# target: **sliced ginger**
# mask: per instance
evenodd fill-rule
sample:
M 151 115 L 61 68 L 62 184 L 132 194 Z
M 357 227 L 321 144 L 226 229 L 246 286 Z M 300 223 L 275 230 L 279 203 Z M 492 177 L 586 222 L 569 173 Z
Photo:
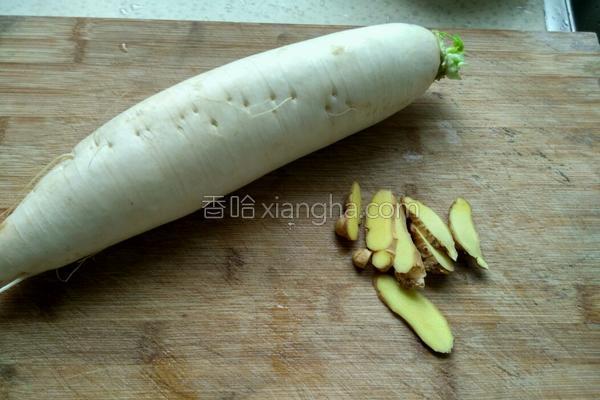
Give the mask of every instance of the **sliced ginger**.
M 449 227 L 452 235 L 457 244 L 457 247 L 472 257 L 481 268 L 488 269 L 488 265 L 484 259 L 482 253 L 480 246 L 480 239 L 473 222 L 471 205 L 464 199 L 459 197 L 454 202 L 450 208 L 449 215 Z
M 417 225 L 411 225 L 411 231 L 414 241 L 422 256 L 425 269 L 430 272 L 447 274 L 454 271 L 455 267 L 454 261 L 443 252 L 434 247 L 427 239 L 425 235 Z
M 365 269 L 370 263 L 381 272 L 385 272 L 394 266 L 394 275 L 377 273 L 372 279 L 379 298 L 393 312 L 403 318 L 426 345 L 436 352 L 450 353 L 453 347 L 453 336 L 447 321 L 435 305 L 428 300 L 417 288 L 424 288 L 424 278 L 428 272 L 447 274 L 455 270 L 455 262 L 458 257 L 457 248 L 465 253 L 482 268 L 488 268 L 481 251 L 479 236 L 474 226 L 471 205 L 464 198 L 457 198 L 450 208 L 448 225 L 431 209 L 422 203 L 407 196 L 398 201 L 390 190 L 379 190 L 373 197 L 366 210 L 365 233 L 366 248 L 359 248 L 352 253 L 352 261 L 356 268 Z M 339 235 L 355 241 L 359 238 L 361 203 L 360 185 L 354 182 L 345 205 L 344 215 L 336 222 L 335 232 Z
M 390 269 L 393 264 L 395 255 L 392 251 L 385 249 L 387 250 L 380 250 L 374 253 L 371 259 L 372 265 L 380 271 L 385 272 Z
M 353 182 L 350 193 L 345 204 L 345 210 L 343 215 L 336 221 L 335 232 L 339 235 L 353 241 L 357 240 L 359 236 L 359 231 L 361 207 L 362 200 L 360 187 L 357 182 Z
M 440 248 L 444 248 L 452 260 L 456 261 L 458 256 L 453 237 L 448 227 L 440 217 L 431 209 L 422 203 L 407 196 L 402 198 L 402 204 L 406 207 L 407 214 L 413 225 L 417 227 L 424 237 L 433 247 Z
M 370 204 L 367 206 L 366 221 L 366 243 L 368 248 L 373 251 L 384 250 L 388 249 L 393 241 L 393 218 L 395 210 L 396 199 L 392 192 L 388 190 L 379 190 L 373 197 Z
M 424 279 L 426 275 L 426 271 L 420 254 L 414 243 L 408 231 L 406 223 L 406 216 L 403 204 L 398 204 L 396 213 L 394 219 L 394 230 L 396 241 L 395 252 L 395 256 L 393 264 L 396 277 L 404 287 L 424 287 Z
M 396 199 L 392 192 L 388 190 L 379 190 L 373 197 L 370 204 L 367 206 L 366 219 L 366 243 L 368 248 L 374 252 L 371 261 L 374 267 L 382 271 L 386 271 L 393 265 L 395 248 L 394 243 L 393 222 L 396 209 Z
M 449 353 L 453 347 L 453 336 L 448 323 L 445 318 L 433 303 L 432 303 L 419 291 L 415 289 L 404 289 L 400 285 L 392 276 L 385 274 L 379 274 L 374 277 L 374 285 L 379 297 L 388 307 L 392 311 L 404 319 L 427 346 L 436 352 L 445 353 Z
M 362 248 L 355 251 L 354 252 L 352 256 L 352 260 L 354 265 L 358 268 L 362 269 L 366 268 L 366 267 L 370 261 L 372 256 L 372 252 L 368 249 L 364 248 Z

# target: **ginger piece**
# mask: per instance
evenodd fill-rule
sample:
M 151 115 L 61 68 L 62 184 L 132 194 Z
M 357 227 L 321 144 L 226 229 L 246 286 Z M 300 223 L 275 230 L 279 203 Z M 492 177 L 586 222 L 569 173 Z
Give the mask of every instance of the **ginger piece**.
M 361 192 L 359 184 L 355 181 L 352 185 L 350 193 L 345 204 L 344 214 L 336 221 L 335 230 L 336 234 L 353 241 L 357 240 L 359 236 L 359 232 L 361 205 L 362 201 Z
M 459 197 L 452 204 L 449 211 L 449 228 L 458 248 L 474 259 L 480 268 L 488 269 L 488 265 L 484 259 L 482 253 L 480 246 L 480 241 L 479 236 L 475 228 L 472 217 L 472 206 L 464 199 Z
M 424 233 L 415 225 L 411 225 L 410 229 L 416 246 L 419 250 L 423 258 L 423 262 L 426 270 L 429 272 L 447 274 L 454 271 L 455 267 L 454 261 L 443 252 L 434 247 L 427 239 Z
M 354 239 L 350 239 L 350 235 L 348 231 L 348 219 L 345 215 L 345 211 L 344 214 L 340 216 L 336 222 L 335 227 L 335 233 L 339 236 L 350 240 Z
M 422 203 L 407 196 L 402 198 L 402 203 L 405 207 L 408 217 L 411 221 L 421 232 L 429 243 L 436 248 L 444 248 L 452 260 L 456 261 L 458 256 L 453 237 L 448 227 L 440 217 L 431 209 Z
M 369 249 L 375 252 L 383 250 L 389 249 L 393 242 L 393 218 L 395 211 L 396 199 L 390 190 L 379 190 L 373 197 L 371 203 L 367 206 L 366 221 L 366 244 Z
M 362 269 L 366 268 L 366 267 L 371 259 L 372 255 L 372 253 L 369 249 L 363 248 L 355 251 L 354 252 L 352 256 L 352 260 L 355 267 Z
M 403 287 L 407 289 L 417 288 L 420 289 L 424 288 L 425 282 L 426 270 L 424 266 L 422 267 L 414 267 L 410 269 L 408 273 L 401 273 L 395 272 L 395 276 L 397 280 L 401 285 Z
M 393 276 L 385 274 L 379 274 L 374 277 L 374 285 L 378 295 L 382 302 L 393 312 L 403 318 L 425 344 L 435 351 L 442 353 L 450 353 L 453 347 L 453 336 L 447 320 L 434 304 L 429 301 L 421 292 L 415 289 L 403 289 Z
M 395 255 L 394 253 L 387 249 L 385 250 L 381 250 L 374 252 L 371 261 L 372 265 L 380 271 L 385 272 L 389 270 L 393 264 Z
M 412 239 L 408 231 L 406 223 L 406 216 L 403 204 L 398 204 L 394 219 L 394 232 L 396 241 L 395 256 L 393 263 L 396 278 L 405 288 L 417 287 L 421 288 L 424 287 L 424 279 L 426 275 L 426 271 L 421 256 Z
M 368 248 L 374 252 L 371 261 L 372 265 L 379 270 L 383 272 L 387 271 L 392 265 L 394 260 L 395 250 L 393 226 L 393 221 L 396 210 L 396 199 L 392 192 L 388 190 L 379 190 L 373 197 L 371 203 L 367 206 L 366 223 L 366 243 Z

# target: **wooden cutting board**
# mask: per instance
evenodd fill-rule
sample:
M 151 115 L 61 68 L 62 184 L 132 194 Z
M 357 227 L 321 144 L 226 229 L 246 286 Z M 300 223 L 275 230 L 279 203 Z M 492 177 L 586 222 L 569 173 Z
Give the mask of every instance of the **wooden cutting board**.
M 130 398 L 167 399 L 400 398 L 458 399 L 519 398 L 596 398 L 600 392 L 600 52 L 595 34 L 460 30 L 468 52 L 463 81 L 438 81 L 415 104 L 376 126 L 279 169 L 235 193 L 254 198 L 257 217 L 262 204 L 341 201 L 354 178 L 370 193 L 384 187 L 421 199 L 443 215 L 457 195 L 471 200 L 490 268 L 488 273 L 461 266 L 451 277 L 430 279 L 424 293 L 446 314 L 456 337 L 452 355 L 441 358 L 426 349 L 409 329 L 376 298 L 369 272 L 358 273 L 349 262 L 352 246 L 334 238 L 332 218 L 321 224 L 319 218 L 204 219 L 202 211 L 122 243 L 89 259 L 69 278 L 73 266 L 29 279 L 0 296 L 0 398 Z M 1 17 L 0 22 L 0 208 L 7 210 L 41 168 L 116 114 L 148 96 L 179 81 L 235 59 L 270 48 L 336 31 L 342 27 L 127 20 Z

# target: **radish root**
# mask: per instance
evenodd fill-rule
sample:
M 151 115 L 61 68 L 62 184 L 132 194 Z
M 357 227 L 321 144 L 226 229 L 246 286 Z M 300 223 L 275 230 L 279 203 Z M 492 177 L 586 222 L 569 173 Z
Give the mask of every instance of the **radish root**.
M 338 117 L 347 114 L 347 113 L 352 111 L 356 111 L 357 109 L 353 107 L 350 107 L 345 110 L 339 113 L 335 113 L 327 112 L 329 116 L 334 117 Z
M 73 159 L 74 157 L 73 153 L 66 153 L 59 156 L 54 159 L 34 176 L 19 193 L 16 200 L 5 210 L 0 214 L 0 221 L 3 221 L 0 225 L 0 229 L 2 228 L 6 219 L 18 205 L 21 202 L 25 192 L 33 191 L 38 181 L 51 169 L 57 165 L 61 162 L 66 160 Z
M 261 112 L 256 114 L 253 114 L 252 113 L 251 118 L 256 118 L 265 114 L 268 114 L 275 111 L 289 101 L 292 100 L 292 97 L 287 97 L 277 105 L 276 106 L 272 108 Z
M 63 279 L 60 275 L 59 273 L 60 269 L 56 269 L 56 276 L 58 280 L 64 283 L 67 283 L 76 272 L 82 267 L 85 262 L 96 255 L 97 253 L 93 254 L 85 257 L 78 261 L 77 266 L 69 273 L 67 277 Z
M 21 273 L 7 283 L 4 283 L 7 281 L 0 281 L 0 293 L 1 293 L 7 290 L 16 285 L 28 277 L 30 275 L 23 273 Z

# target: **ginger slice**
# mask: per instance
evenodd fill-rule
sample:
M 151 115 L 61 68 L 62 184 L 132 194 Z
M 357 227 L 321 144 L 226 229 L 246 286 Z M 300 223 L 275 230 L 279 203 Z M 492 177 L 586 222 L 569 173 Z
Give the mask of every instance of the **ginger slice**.
M 415 225 L 411 225 L 410 229 L 416 246 L 419 250 L 423 258 L 423 262 L 426 270 L 435 273 L 440 273 L 447 274 L 454 271 L 455 267 L 454 261 L 447 256 L 444 252 L 437 249 L 428 241 L 424 233 Z
M 359 235 L 360 216 L 362 203 L 361 190 L 359 184 L 355 181 L 352 185 L 350 193 L 345 204 L 344 214 L 336 221 L 335 229 L 335 233 L 350 240 L 354 241 L 358 239 Z
M 408 217 L 411 221 L 421 232 L 429 243 L 436 248 L 444 248 L 452 260 L 456 261 L 458 256 L 453 237 L 448 227 L 444 222 L 433 210 L 422 203 L 407 196 L 402 198 L 402 203 L 406 209 Z
M 362 269 L 366 268 L 366 267 L 371 259 L 372 255 L 372 253 L 369 249 L 363 248 L 355 251 L 354 252 L 352 256 L 352 260 L 355 267 Z
M 380 250 L 375 252 L 372 257 L 371 260 L 372 265 L 380 271 L 385 272 L 389 270 L 393 264 L 395 255 L 392 251 L 387 249 L 385 250 Z
M 445 353 L 451 352 L 453 345 L 453 336 L 447 320 L 434 304 L 429 301 L 418 289 L 403 289 L 393 276 L 385 274 L 379 274 L 374 277 L 374 285 L 378 295 L 382 302 L 393 312 L 403 318 L 426 345 L 436 352 Z
M 403 286 L 408 288 L 413 287 L 424 287 L 424 279 L 426 275 L 426 271 L 421 256 L 412 239 L 408 231 L 406 223 L 406 216 L 403 204 L 398 204 L 394 219 L 394 232 L 396 241 L 395 256 L 393 264 L 395 271 L 395 275 L 398 280 Z
M 459 197 L 452 204 L 449 211 L 449 226 L 451 233 L 455 240 L 458 248 L 474 259 L 480 268 L 488 269 L 488 265 L 484 259 L 482 253 L 480 246 L 480 239 L 473 222 L 471 205 L 464 199 Z
M 396 199 L 392 192 L 388 190 L 379 190 L 373 197 L 371 203 L 367 206 L 366 221 L 366 243 L 368 248 L 374 252 L 371 261 L 374 267 L 383 272 L 388 270 L 393 265 L 395 251 L 393 227 L 393 221 L 396 210 Z
M 383 250 L 389 249 L 393 242 L 393 218 L 395 210 L 396 199 L 390 190 L 379 190 L 373 197 L 371 203 L 367 206 L 366 221 L 366 244 L 369 249 L 375 252 Z

